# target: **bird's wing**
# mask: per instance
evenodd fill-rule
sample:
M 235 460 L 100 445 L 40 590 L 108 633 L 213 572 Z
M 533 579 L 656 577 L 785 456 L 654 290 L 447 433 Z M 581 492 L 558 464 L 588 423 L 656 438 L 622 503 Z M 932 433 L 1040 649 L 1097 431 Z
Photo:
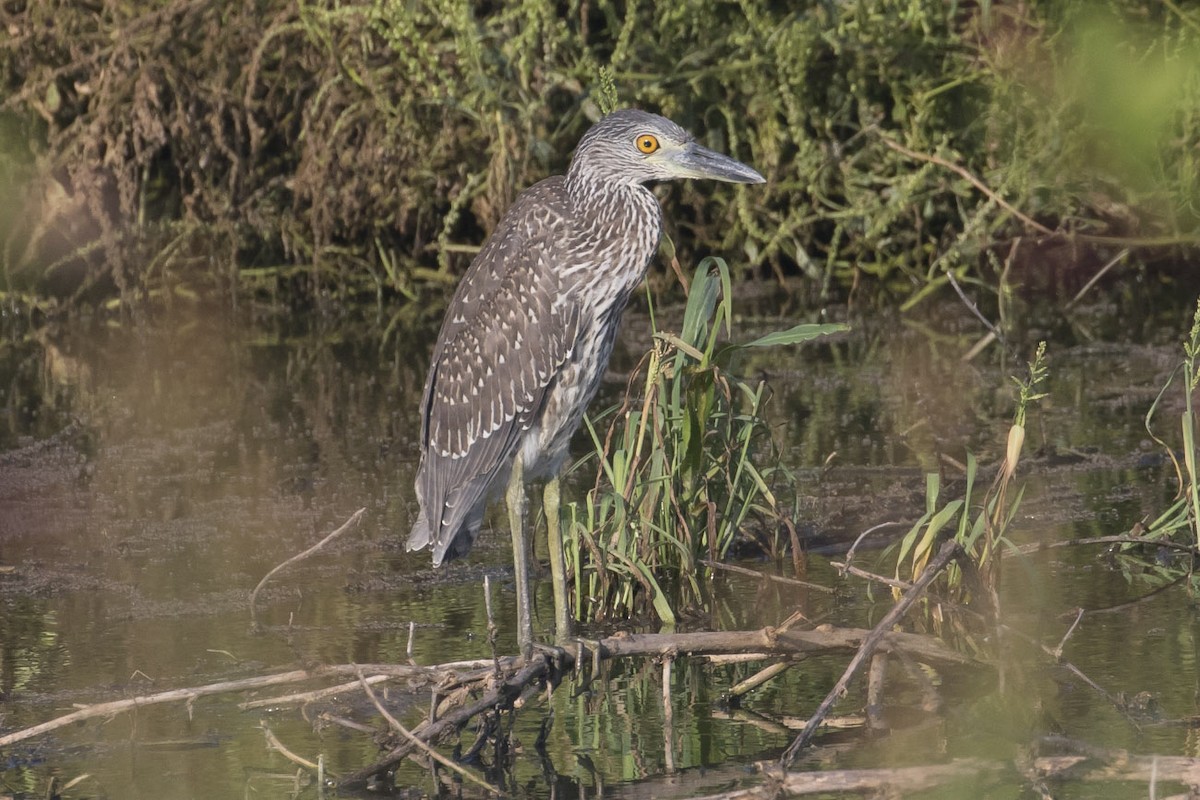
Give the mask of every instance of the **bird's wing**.
M 579 325 L 577 309 L 564 300 L 554 265 L 560 254 L 563 217 L 555 212 L 561 199 L 545 181 L 522 195 L 472 264 L 448 309 L 426 384 L 422 407 L 422 462 L 415 485 L 423 512 L 409 540 L 410 550 L 433 543 L 435 565 L 450 551 L 452 556 L 465 552 L 472 542 L 454 542 L 471 519 L 497 476 L 507 469 L 520 443 L 521 434 L 533 424 L 559 371 L 573 352 Z

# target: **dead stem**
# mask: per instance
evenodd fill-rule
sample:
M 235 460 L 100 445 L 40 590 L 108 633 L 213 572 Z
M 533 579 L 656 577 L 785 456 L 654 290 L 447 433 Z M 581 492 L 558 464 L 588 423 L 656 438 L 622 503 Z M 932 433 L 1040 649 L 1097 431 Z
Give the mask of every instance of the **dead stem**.
M 503 794 L 499 789 L 460 765 L 443 756 L 417 737 L 395 718 L 381 703 L 371 687 L 367 679 L 360 670 L 358 676 L 359 681 L 364 691 L 380 713 L 392 728 L 397 731 L 426 755 L 469 781 L 496 795 Z
M 80 721 L 101 717 L 109 717 L 147 705 L 180 701 L 189 702 L 201 696 L 241 691 L 306 680 L 321 675 L 321 670 L 296 670 L 284 673 L 216 683 L 205 686 L 171 690 L 152 695 L 138 697 L 87 706 L 52 720 L 0 736 L 0 748 Z
M 85 706 L 73 712 L 46 722 L 0 736 L 0 747 L 5 746 L 46 733 L 77 722 L 100 717 L 110 717 L 149 705 L 181 701 L 189 704 L 199 697 L 239 692 L 354 673 L 358 667 L 354 665 L 334 665 L 220 682 Z M 418 667 L 406 665 L 362 665 L 367 671 L 395 677 L 424 677 L 444 680 L 455 675 L 460 679 L 482 680 L 492 675 L 492 660 L 472 660 L 431 667 Z M 518 660 L 509 658 L 503 661 L 509 666 Z
M 288 749 L 273 733 L 265 723 L 260 726 L 264 733 L 269 748 L 278 752 L 290 761 L 311 772 L 315 775 L 321 770 L 318 763 L 307 760 Z
M 733 686 L 726 694 L 726 701 L 739 702 L 740 698 L 763 685 L 789 669 L 794 662 L 786 661 L 780 661 L 772 664 Z
M 844 562 L 830 562 L 832 566 L 846 574 L 848 574 L 871 581 L 881 583 L 892 588 L 903 590 L 909 588 L 910 584 L 905 581 L 888 577 L 867 571 Z
M 664 769 L 669 774 L 675 772 L 674 749 L 673 707 L 671 685 L 671 677 L 674 658 L 668 657 L 663 659 L 662 668 L 662 694 L 664 750 Z
M 1065 306 L 1064 310 L 1069 311 L 1080 302 L 1086 293 L 1089 292 L 1102 277 L 1115 266 L 1130 255 L 1130 248 L 1124 248 L 1091 277 L 1087 282 Z
M 837 591 L 833 588 L 798 579 L 775 575 L 735 565 L 707 559 L 702 559 L 700 563 L 710 568 L 727 571 L 756 578 L 767 581 L 802 587 L 826 593 L 832 594 Z
M 932 559 L 912 586 L 866 637 L 840 678 L 810 719 L 804 730 L 787 749 L 780 760 L 780 767 L 786 771 L 799 753 L 812 737 L 833 706 L 847 691 L 849 683 L 857 673 L 862 664 L 868 659 L 910 607 L 923 593 L 939 572 L 953 560 L 963 556 L 962 548 L 956 541 L 950 540 L 943 544 L 937 555 Z
M 910 158 L 935 164 L 946 168 L 964 178 L 978 190 L 1010 213 L 1027 226 L 1047 236 L 1053 236 L 1055 232 L 1032 219 L 1010 204 L 964 167 L 940 157 L 911 150 L 885 135 L 877 132 L 880 139 L 886 146 Z
M 316 544 L 302 552 L 289 558 L 275 567 L 266 574 L 251 593 L 249 602 L 252 627 L 257 631 L 259 628 L 256 613 L 256 601 L 258 594 L 270 578 L 285 568 L 308 557 L 316 552 L 357 524 L 365 512 L 366 508 L 360 508 L 342 525 Z
M 865 538 L 878 531 L 890 527 L 897 527 L 906 524 L 899 521 L 885 521 L 872 526 L 861 533 L 854 541 L 845 556 L 846 565 L 850 564 L 858 547 Z M 834 566 L 844 566 L 835 563 Z
M 247 701 L 239 704 L 239 709 L 248 710 L 256 708 L 273 707 L 286 705 L 305 704 L 326 697 L 344 693 L 357 689 L 360 685 L 360 680 L 350 682 L 307 692 L 295 693 L 276 697 Z M 375 684 L 389 680 L 391 676 L 383 675 L 373 675 L 366 679 L 369 684 Z

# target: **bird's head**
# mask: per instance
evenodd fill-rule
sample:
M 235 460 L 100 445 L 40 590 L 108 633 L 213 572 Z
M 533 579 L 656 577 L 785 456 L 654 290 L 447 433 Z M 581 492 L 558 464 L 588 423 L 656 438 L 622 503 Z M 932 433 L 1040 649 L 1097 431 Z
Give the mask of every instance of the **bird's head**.
M 631 185 L 655 181 L 691 178 L 740 183 L 763 183 L 764 179 L 757 171 L 729 157 L 699 145 L 683 128 L 662 116 L 634 109 L 623 109 L 608 115 L 594 124 L 582 138 L 575 152 L 568 174 L 572 178 Z

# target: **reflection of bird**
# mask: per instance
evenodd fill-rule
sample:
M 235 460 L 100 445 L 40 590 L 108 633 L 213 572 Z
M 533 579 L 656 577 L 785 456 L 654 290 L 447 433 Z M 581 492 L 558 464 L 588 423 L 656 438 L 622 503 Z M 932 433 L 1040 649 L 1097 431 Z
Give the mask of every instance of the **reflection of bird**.
M 548 526 L 558 636 L 569 634 L 564 570 L 558 528 L 558 473 L 567 454 L 568 443 L 597 389 L 608 362 L 624 308 L 656 250 L 661 232 L 661 208 L 646 182 L 684 178 L 704 178 L 743 183 L 763 183 L 763 178 L 750 167 L 697 144 L 681 127 L 662 117 L 637 110 L 620 110 L 601 119 L 582 137 L 566 175 L 551 177 L 523 192 L 509 209 L 464 276 L 448 308 L 433 355 L 421 405 L 421 462 L 415 484 L 421 510 L 406 545 L 412 551 L 432 545 L 434 566 L 468 552 L 479 531 L 488 497 L 507 482 L 506 497 L 512 531 L 518 600 L 518 639 L 523 651 L 531 645 L 526 539 L 523 524 L 525 478 L 548 477 L 544 498 Z

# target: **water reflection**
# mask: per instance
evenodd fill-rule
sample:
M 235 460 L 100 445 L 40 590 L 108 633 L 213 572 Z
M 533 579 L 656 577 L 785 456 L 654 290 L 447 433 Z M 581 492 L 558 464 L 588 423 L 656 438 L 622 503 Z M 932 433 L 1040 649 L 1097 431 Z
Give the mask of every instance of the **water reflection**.
M 15 338 L 0 355 L 5 414 L 0 430 L 0 724 L 5 732 L 54 717 L 72 705 L 257 674 L 301 663 L 398 662 L 408 659 L 410 621 L 416 625 L 411 654 L 420 663 L 488 656 L 482 576 L 494 578 L 499 620 L 512 618 L 506 538 L 485 533 L 471 558 L 433 574 L 427 556 L 402 551 L 414 510 L 416 412 L 431 331 L 381 339 L 374 324 L 304 331 L 268 329 L 206 312 L 179 321 L 145 326 L 81 323 Z M 799 517 L 818 541 L 845 538 L 882 519 L 912 519 L 923 506 L 923 470 L 952 471 L 968 450 L 994 464 L 1011 409 L 1008 379 L 1013 359 L 961 363 L 974 329 L 966 313 L 950 307 L 919 324 L 888 320 L 860 324 L 855 336 L 803 350 L 757 354 L 743 368 L 770 381 L 776 393 L 768 412 L 798 476 Z M 554 693 L 555 721 L 543 761 L 527 750 L 504 779 L 526 794 L 686 795 L 747 780 L 733 765 L 777 754 L 841 672 L 839 659 L 815 659 L 757 694 L 735 715 L 715 706 L 718 693 L 754 668 L 676 663 L 669 738 L 662 705 L 660 664 L 609 665 L 601 680 Z M 1053 394 L 1031 428 L 1022 537 L 1047 539 L 1119 532 L 1164 506 L 1173 489 L 1143 430 L 1140 417 L 1177 358 L 1173 345 L 1095 345 L 1073 341 L 1051 349 Z M 8 790 L 44 793 L 50 776 L 93 775 L 78 796 L 155 797 L 292 796 L 293 766 L 265 748 L 258 716 L 236 709 L 237 698 L 210 698 L 189 708 L 165 705 L 55 733 L 5 752 L 3 779 Z M 913 709 L 914 725 L 870 746 L 822 749 L 817 757 L 839 764 L 923 763 L 934 752 L 993 755 L 1041 730 L 1066 730 L 1148 752 L 1192 753 L 1196 746 L 1183 729 L 1134 730 L 1094 694 L 1041 667 L 1011 677 L 1035 703 L 998 702 L 992 689 L 961 693 L 962 707 L 934 721 Z M 1194 713 L 1195 634 L 1190 614 L 1175 594 L 1089 624 L 1072 641 L 1070 657 L 1113 690 L 1153 689 L 1174 717 Z M 1092 553 L 1058 552 L 1006 572 L 1006 604 L 1014 622 L 1054 641 L 1064 628 L 1052 615 L 1074 606 L 1108 606 L 1138 592 Z M 744 629 L 777 623 L 799 607 L 812 619 L 861 624 L 868 603 L 861 590 L 836 596 L 721 576 L 702 626 Z M 377 755 L 368 739 L 286 710 L 261 716 L 288 745 L 349 771 Z M 362 506 L 368 510 L 358 529 L 272 581 L 259 600 L 265 634 L 250 631 L 248 592 L 271 567 L 318 540 Z M 517 737 L 535 742 L 547 710 L 538 704 L 518 716 Z M 629 324 L 625 367 L 645 343 L 644 324 Z M 433 790 L 427 773 L 405 764 L 398 781 Z M 809 580 L 839 583 L 828 564 L 814 557 Z M 372 717 L 361 698 L 348 698 L 345 713 Z M 502 624 L 500 651 L 514 651 L 510 626 Z M 541 608 L 550 609 L 549 587 L 540 587 Z

